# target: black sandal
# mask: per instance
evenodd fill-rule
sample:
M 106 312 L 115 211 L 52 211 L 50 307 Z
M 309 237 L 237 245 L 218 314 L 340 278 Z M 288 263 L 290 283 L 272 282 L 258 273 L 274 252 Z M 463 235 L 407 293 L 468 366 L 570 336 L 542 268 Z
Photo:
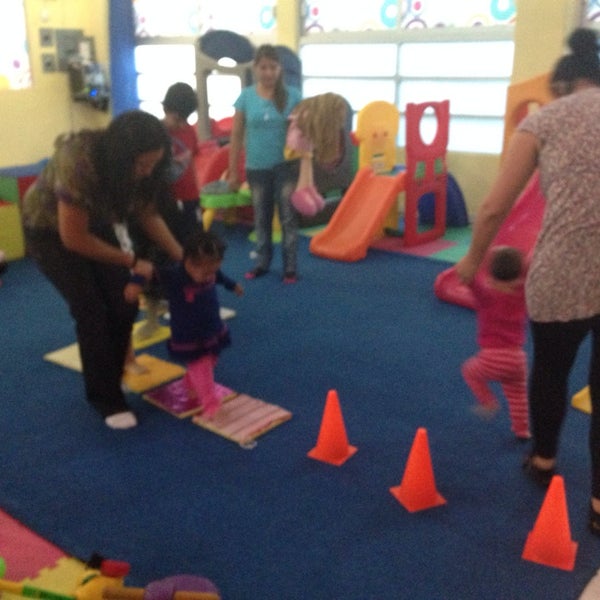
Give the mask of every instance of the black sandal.
M 543 469 L 537 466 L 533 462 L 533 455 L 527 455 L 522 464 L 522 468 L 530 479 L 540 486 L 546 488 L 548 487 L 552 479 L 556 473 L 555 468 Z M 599 516 L 599 527 L 600 525 L 600 514 Z M 599 533 L 600 535 L 600 528 Z
M 588 529 L 595 535 L 600 536 L 600 513 L 596 512 L 592 506 L 590 506 L 589 513 Z
M 268 270 L 264 268 L 260 267 L 256 267 L 250 271 L 245 274 L 245 278 L 249 280 L 258 278 L 263 276 L 268 273 Z

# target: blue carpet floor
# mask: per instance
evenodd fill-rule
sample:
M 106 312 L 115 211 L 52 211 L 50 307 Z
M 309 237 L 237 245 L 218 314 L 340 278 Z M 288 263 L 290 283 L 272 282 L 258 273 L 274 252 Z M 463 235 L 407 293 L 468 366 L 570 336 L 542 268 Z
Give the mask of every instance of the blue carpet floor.
M 522 560 L 524 542 L 537 516 L 545 494 L 524 477 L 519 466 L 527 447 L 512 439 L 506 408 L 491 422 L 482 422 L 469 411 L 472 400 L 459 372 L 460 365 L 475 349 L 473 312 L 435 299 L 432 281 L 448 263 L 373 251 L 361 263 L 338 263 L 310 256 L 306 238 L 300 240 L 300 283 L 287 287 L 281 283 L 279 247 L 269 276 L 246 283 L 243 299 L 221 291 L 222 304 L 238 311 L 230 325 L 234 345 L 223 353 L 216 372 L 220 383 L 292 410 L 293 419 L 262 436 L 253 450 L 246 450 L 187 421 L 175 419 L 134 395 L 129 398 L 140 419 L 140 427 L 128 432 L 109 431 L 84 402 L 81 375 L 43 360 L 42 355 L 74 342 L 73 326 L 63 302 L 27 258 L 11 264 L 0 289 L 0 429 L 3 467 L 0 482 L 0 507 L 71 555 L 85 559 L 94 552 L 132 563 L 128 584 L 139 586 L 168 575 L 183 573 L 207 576 L 221 589 L 224 600 L 337 599 L 341 600 L 530 599 L 576 599 L 600 565 L 600 541 L 585 530 L 589 490 L 589 462 L 586 444 L 588 416 L 570 408 L 558 460 L 565 482 L 573 539 L 579 544 L 574 571 L 563 571 Z M 388 491 L 399 484 L 418 427 L 427 429 L 436 484 L 447 505 L 410 514 Z M 339 468 L 306 457 L 317 440 L 326 394 L 332 388 L 338 392 L 348 438 L 359 451 Z M 223 270 L 242 281 L 252 247 L 244 228 L 217 226 L 229 245 Z M 570 381 L 574 392 L 585 385 L 585 348 Z M 148 351 L 167 359 L 162 343 Z

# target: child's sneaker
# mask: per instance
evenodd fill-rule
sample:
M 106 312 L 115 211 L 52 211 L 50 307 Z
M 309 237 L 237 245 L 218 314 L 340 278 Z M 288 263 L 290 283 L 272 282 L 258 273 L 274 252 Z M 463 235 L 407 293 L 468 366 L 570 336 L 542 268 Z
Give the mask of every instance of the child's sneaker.
M 477 403 L 471 407 L 471 411 L 476 415 L 483 420 L 487 421 L 491 421 L 495 417 L 499 410 L 499 406 L 496 404 L 485 405 L 480 403 Z
M 205 400 L 201 403 L 202 407 L 202 415 L 208 419 L 212 419 L 221 408 L 221 402 L 215 394 L 212 397 Z
M 514 431 L 513 429 L 513 432 L 517 441 L 521 442 L 525 442 L 530 441 L 532 437 L 531 434 L 529 430 L 519 431 Z
M 255 279 L 263 276 L 269 271 L 266 269 L 261 267 L 257 267 L 246 273 L 245 274 L 245 278 L 249 280 Z

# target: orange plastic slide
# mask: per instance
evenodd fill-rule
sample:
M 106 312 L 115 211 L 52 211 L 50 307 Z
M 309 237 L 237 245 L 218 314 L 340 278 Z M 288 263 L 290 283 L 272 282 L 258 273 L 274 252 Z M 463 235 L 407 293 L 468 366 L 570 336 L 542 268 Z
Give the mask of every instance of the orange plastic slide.
M 516 247 L 528 257 L 531 253 L 535 245 L 545 209 L 545 199 L 540 189 L 538 172 L 536 172 L 520 196 L 495 237 L 491 246 L 508 245 Z M 470 288 L 462 283 L 458 278 L 455 267 L 453 266 L 440 273 L 434 283 L 434 292 L 439 299 L 469 308 L 474 308 L 474 299 Z M 477 276 L 481 276 L 482 269 L 480 269 Z
M 369 165 L 359 170 L 325 229 L 315 235 L 310 241 L 310 251 L 315 255 L 335 260 L 351 262 L 361 260 L 366 256 L 369 245 L 383 226 L 387 216 L 405 186 L 405 171 L 394 175 L 377 175 Z

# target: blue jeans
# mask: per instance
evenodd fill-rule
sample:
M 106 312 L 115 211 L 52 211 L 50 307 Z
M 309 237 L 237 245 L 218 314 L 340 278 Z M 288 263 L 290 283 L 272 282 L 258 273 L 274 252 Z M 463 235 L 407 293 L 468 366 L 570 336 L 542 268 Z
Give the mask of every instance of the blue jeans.
M 282 253 L 284 273 L 296 273 L 297 265 L 297 214 L 290 201 L 291 195 L 295 189 L 298 177 L 298 161 L 288 161 L 279 164 L 269 170 L 247 170 L 247 180 L 251 190 L 254 213 L 254 219 L 256 238 L 256 268 L 268 270 L 273 256 L 272 228 L 275 206 L 277 206 L 282 232 Z

